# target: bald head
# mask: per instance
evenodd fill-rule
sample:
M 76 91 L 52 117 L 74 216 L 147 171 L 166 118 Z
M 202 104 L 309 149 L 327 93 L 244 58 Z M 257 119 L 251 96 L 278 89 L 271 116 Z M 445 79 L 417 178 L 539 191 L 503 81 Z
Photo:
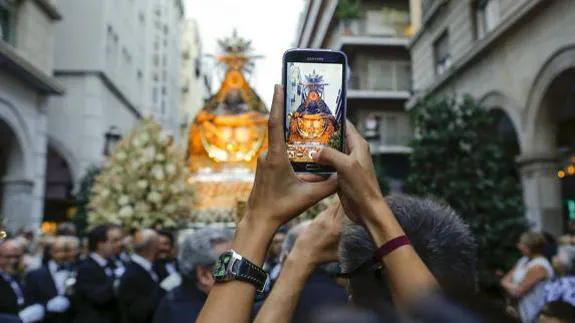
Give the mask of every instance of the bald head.
M 158 234 L 154 230 L 148 229 L 144 229 L 137 232 L 134 236 L 133 240 L 133 244 L 134 252 L 139 255 L 153 262 L 156 260 L 159 240 Z
M 6 273 L 11 275 L 16 274 L 22 257 L 23 251 L 23 246 L 17 241 L 13 239 L 8 239 L 1 243 L 0 244 L 0 270 Z
M 55 237 L 50 246 L 50 253 L 51 259 L 55 261 L 57 264 L 61 264 L 65 262 L 66 258 L 67 246 L 66 242 L 67 242 L 66 238 L 62 236 L 58 236 L 56 237 Z

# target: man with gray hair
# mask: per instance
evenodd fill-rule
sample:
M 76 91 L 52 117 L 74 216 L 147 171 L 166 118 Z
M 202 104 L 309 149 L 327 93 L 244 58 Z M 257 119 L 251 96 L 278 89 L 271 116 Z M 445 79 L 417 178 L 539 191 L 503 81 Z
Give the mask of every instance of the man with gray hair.
M 393 214 L 405 232 L 413 247 L 444 290 L 450 291 L 453 287 L 474 291 L 476 282 L 476 244 L 471 232 L 468 227 L 452 208 L 446 205 L 437 203 L 428 199 L 422 199 L 405 195 L 392 195 L 385 198 Z M 355 305 L 377 311 L 382 309 L 382 304 L 391 304 L 391 296 L 383 276 L 384 268 L 377 262 L 373 261 L 375 250 L 380 246 L 375 246 L 368 232 L 362 226 L 348 222 L 345 226 L 341 239 L 339 253 L 342 269 L 349 281 L 349 291 Z
M 212 269 L 220 255 L 229 249 L 232 236 L 231 230 L 219 225 L 209 225 L 185 236 L 179 248 L 178 258 L 180 273 L 182 277 L 182 284 L 164 297 L 154 316 L 154 323 L 175 323 L 194 322 L 199 314 L 210 291 L 215 283 L 212 273 Z

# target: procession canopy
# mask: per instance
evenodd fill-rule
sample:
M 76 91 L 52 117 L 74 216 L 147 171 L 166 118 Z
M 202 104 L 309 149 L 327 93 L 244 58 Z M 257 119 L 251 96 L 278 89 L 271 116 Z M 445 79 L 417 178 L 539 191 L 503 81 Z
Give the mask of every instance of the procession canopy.
M 192 175 L 190 182 L 195 184 L 199 195 L 195 207 L 196 213 L 213 213 L 219 219 L 210 219 L 220 221 L 221 214 L 231 214 L 239 202 L 245 202 L 251 189 L 258 155 L 267 148 L 267 127 L 268 111 L 264 103 L 251 87 L 246 77 L 250 74 L 257 56 L 251 54 L 251 42 L 239 37 L 235 30 L 232 36 L 218 41 L 221 53 L 213 57 L 224 70 L 224 77 L 218 92 L 210 98 L 196 116 L 190 128 L 187 162 Z

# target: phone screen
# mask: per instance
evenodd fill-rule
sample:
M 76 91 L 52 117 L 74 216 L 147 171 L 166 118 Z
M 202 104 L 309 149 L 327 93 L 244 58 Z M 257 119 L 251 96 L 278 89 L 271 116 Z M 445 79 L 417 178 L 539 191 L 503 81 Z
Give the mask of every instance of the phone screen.
M 286 102 L 286 115 L 285 122 L 287 150 L 289 158 L 292 163 L 313 163 L 312 155 L 320 151 L 322 147 L 327 146 L 342 151 L 343 147 L 343 124 L 345 116 L 345 91 L 343 87 L 344 64 L 339 63 L 292 62 L 287 62 L 285 98 Z

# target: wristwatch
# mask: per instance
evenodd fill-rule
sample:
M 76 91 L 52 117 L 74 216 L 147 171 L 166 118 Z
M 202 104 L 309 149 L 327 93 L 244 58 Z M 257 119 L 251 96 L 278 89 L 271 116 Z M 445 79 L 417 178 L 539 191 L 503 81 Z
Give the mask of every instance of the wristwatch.
M 256 286 L 258 294 L 266 291 L 270 284 L 270 279 L 268 274 L 263 269 L 249 261 L 233 250 L 229 250 L 221 255 L 215 265 L 213 271 L 213 275 L 216 282 L 222 282 L 234 280 L 237 280 L 249 283 Z

